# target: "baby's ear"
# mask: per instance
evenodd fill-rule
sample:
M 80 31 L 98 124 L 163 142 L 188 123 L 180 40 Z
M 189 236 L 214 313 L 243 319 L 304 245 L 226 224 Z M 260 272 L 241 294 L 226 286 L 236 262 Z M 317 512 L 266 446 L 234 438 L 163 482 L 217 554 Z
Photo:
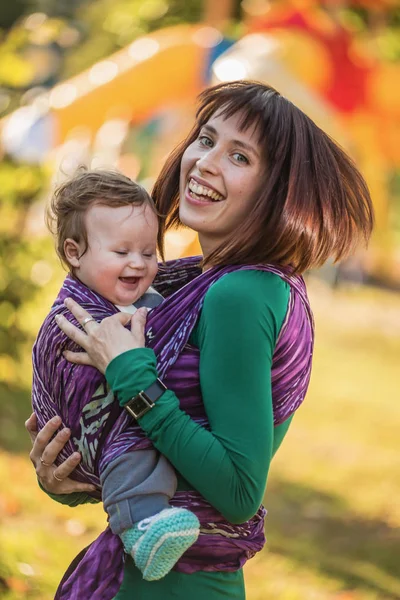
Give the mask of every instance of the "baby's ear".
M 64 243 L 64 251 L 66 258 L 71 266 L 77 268 L 80 266 L 80 260 L 81 252 L 80 245 L 74 240 L 70 238 L 67 238 Z

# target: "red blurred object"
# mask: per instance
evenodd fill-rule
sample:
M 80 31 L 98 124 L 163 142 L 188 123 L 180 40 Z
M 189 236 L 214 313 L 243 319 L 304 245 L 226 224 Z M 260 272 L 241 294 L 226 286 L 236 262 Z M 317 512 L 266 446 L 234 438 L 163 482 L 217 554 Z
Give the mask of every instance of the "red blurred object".
M 300 31 L 321 44 L 321 51 L 327 54 L 330 58 L 330 69 L 331 75 L 324 89 L 320 91 L 324 97 L 329 102 L 341 112 L 349 113 L 367 105 L 367 82 L 375 68 L 375 64 L 355 52 L 353 39 L 351 33 L 338 24 L 329 19 L 318 9 L 303 12 L 292 8 L 287 7 L 281 10 L 274 11 L 262 17 L 250 22 L 250 32 L 275 32 L 279 30 L 292 31 Z

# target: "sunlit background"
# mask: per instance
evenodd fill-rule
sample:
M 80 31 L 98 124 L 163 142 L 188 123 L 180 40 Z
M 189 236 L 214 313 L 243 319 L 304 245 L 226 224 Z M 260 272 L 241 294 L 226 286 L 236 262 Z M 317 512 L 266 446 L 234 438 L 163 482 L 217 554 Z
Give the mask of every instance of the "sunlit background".
M 363 249 L 341 266 L 331 264 L 307 277 L 317 325 L 316 353 L 310 392 L 272 466 L 266 497 L 268 545 L 246 568 L 248 600 L 392 600 L 400 598 L 400 463 L 399 459 L 400 391 L 400 12 L 398 0 L 14 0 L 0 5 L 0 362 L 0 598 L 7 600 L 49 600 L 69 561 L 106 525 L 101 507 L 68 509 L 51 501 L 38 489 L 28 457 L 29 442 L 22 423 L 30 412 L 31 346 L 39 326 L 49 309 L 65 274 L 56 258 L 51 239 L 44 226 L 43 211 L 53 185 L 69 176 L 80 165 L 118 168 L 150 189 L 166 155 L 185 134 L 193 120 L 196 94 L 209 84 L 242 78 L 256 79 L 273 85 L 341 143 L 358 163 L 370 186 L 376 213 L 376 229 L 368 251 Z M 194 233 L 177 230 L 168 235 L 167 254 L 170 258 L 200 252 Z

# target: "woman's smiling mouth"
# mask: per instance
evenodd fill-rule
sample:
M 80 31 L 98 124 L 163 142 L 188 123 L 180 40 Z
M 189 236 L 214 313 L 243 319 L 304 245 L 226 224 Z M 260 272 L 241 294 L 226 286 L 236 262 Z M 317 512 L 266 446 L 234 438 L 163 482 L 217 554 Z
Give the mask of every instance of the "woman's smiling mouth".
M 219 202 L 225 198 L 220 194 L 211 188 L 204 185 L 199 184 L 194 178 L 190 178 L 188 183 L 189 195 L 196 200 L 212 202 Z

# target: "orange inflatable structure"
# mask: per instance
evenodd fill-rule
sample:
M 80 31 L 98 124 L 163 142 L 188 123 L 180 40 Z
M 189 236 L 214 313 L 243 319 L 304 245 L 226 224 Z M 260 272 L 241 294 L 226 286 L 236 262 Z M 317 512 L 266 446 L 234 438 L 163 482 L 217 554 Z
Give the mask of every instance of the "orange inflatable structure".
M 35 99 L 35 103 L 41 110 L 51 112 L 53 124 L 53 137 L 49 144 L 49 150 L 63 143 L 74 128 L 83 127 L 94 136 L 100 127 L 109 119 L 124 118 L 133 123 L 139 123 L 149 118 L 161 108 L 169 104 L 184 104 L 191 103 L 203 84 L 202 75 L 204 68 L 206 51 L 219 35 L 215 30 L 202 26 L 178 26 L 158 31 L 136 40 L 127 47 L 76 76 L 57 85 L 48 92 Z M 15 113 L 3 119 L 2 128 L 6 126 Z

